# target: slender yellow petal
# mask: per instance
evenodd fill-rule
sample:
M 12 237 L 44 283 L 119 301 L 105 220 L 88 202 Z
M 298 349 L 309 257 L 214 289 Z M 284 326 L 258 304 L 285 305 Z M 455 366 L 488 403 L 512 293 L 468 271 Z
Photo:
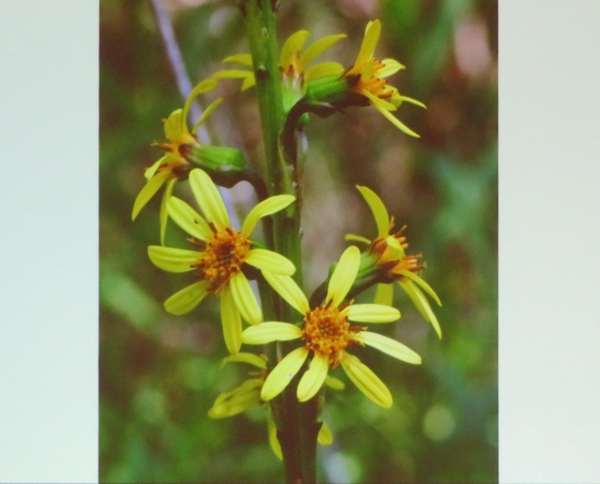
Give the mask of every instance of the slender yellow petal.
M 336 62 L 324 62 L 312 66 L 304 71 L 304 81 L 307 83 L 312 81 L 318 79 L 331 76 L 341 76 L 344 72 L 344 67 L 340 64 Z
M 228 70 L 222 70 L 218 71 L 213 74 L 213 78 L 219 79 L 222 78 L 234 78 L 232 79 L 240 78 L 244 79 L 251 75 L 253 75 L 251 71 L 239 69 L 230 69 Z
M 371 323 L 386 323 L 395 321 L 400 318 L 400 312 L 395 308 L 383 305 L 375 304 L 354 304 L 344 309 L 341 313 L 347 315 L 349 321 Z
M 168 140 L 177 142 L 182 140 L 188 133 L 187 126 L 183 117 L 183 109 L 177 109 L 170 114 L 166 120 L 164 120 L 163 127 L 165 136 Z
M 410 103 L 421 107 L 427 109 L 426 105 L 419 101 L 415 99 L 405 96 L 400 96 L 402 101 L 405 101 Z
M 286 41 L 282 47 L 279 62 L 279 66 L 285 69 L 287 69 L 296 55 L 301 52 L 304 45 L 310 34 L 305 30 L 299 30 L 290 36 Z
M 306 49 L 302 55 L 299 64 L 300 71 L 304 70 L 304 68 L 309 62 L 317 57 L 323 53 L 328 49 L 334 44 L 340 40 L 347 37 L 345 34 L 334 34 L 322 38 L 318 40 L 313 43 Z
M 431 322 L 440 339 L 442 336 L 442 331 L 436 316 L 433 312 L 428 301 L 418 287 L 411 281 L 398 281 L 401 286 L 409 296 L 421 314 L 427 321 Z
M 383 335 L 367 331 L 363 331 L 354 335 L 353 339 L 361 343 L 375 348 L 393 357 L 411 364 L 421 364 L 421 357 L 415 352 L 406 346 L 399 342 Z
M 224 98 L 218 98 L 209 105 L 204 111 L 200 118 L 196 123 L 190 132 L 195 133 L 197 130 L 206 120 L 212 113 L 222 102 Z
M 242 272 L 240 272 L 231 278 L 230 282 L 230 286 L 234 301 L 243 318 L 250 323 L 256 325 L 260 323 L 262 319 L 262 313 L 255 296 L 248 281 Z
M 371 241 L 365 237 L 353 234 L 346 234 L 345 236 L 345 240 L 348 241 L 352 241 L 364 243 L 370 245 Z
M 222 326 L 224 338 L 228 351 L 232 354 L 238 353 L 241 347 L 242 339 L 242 325 L 240 313 L 234 301 L 234 298 L 231 291 L 228 287 L 224 287 L 220 294 L 220 305 Z
M 247 53 L 242 54 L 238 54 L 229 56 L 222 60 L 223 63 L 235 63 L 247 66 L 252 67 L 253 65 L 251 54 Z
M 345 384 L 340 380 L 334 377 L 332 377 L 328 375 L 325 380 L 325 385 L 335 390 L 342 390 L 345 388 Z
M 287 302 L 295 309 L 303 315 L 304 315 L 310 311 L 309 303 L 305 295 L 292 278 L 288 276 L 277 275 L 269 272 L 264 272 L 263 275 L 271 287 Z
M 267 422 L 268 434 L 270 446 L 273 452 L 279 460 L 283 460 L 281 446 L 277 437 L 277 430 L 275 422 L 272 413 L 271 409 L 269 407 L 267 418 Z
M 241 86 L 241 90 L 242 92 L 252 87 L 256 84 L 256 81 L 253 73 L 250 73 L 243 81 Z
M 361 391 L 369 398 L 377 404 L 385 408 L 391 408 L 393 401 L 391 394 L 385 384 L 365 365 L 356 357 L 345 352 L 342 355 L 341 364 L 346 373 L 349 378 L 357 387 Z
M 328 293 L 325 301 L 332 301 L 334 306 L 338 306 L 343 301 L 355 280 L 360 263 L 360 250 L 355 246 L 349 246 L 341 256 L 339 261 L 331 277 L 328 287 Z
M 159 214 L 160 226 L 160 236 L 161 244 L 164 245 L 165 238 L 166 232 L 166 228 L 168 220 L 168 213 L 167 206 L 168 202 L 171 197 L 173 191 L 174 185 L 177 180 L 174 178 L 168 181 L 162 198 L 160 210 Z
M 230 391 L 220 394 L 213 406 L 208 413 L 208 417 L 216 419 L 230 417 L 243 412 L 261 403 L 260 394 L 260 388 L 264 380 L 258 378 L 247 380 L 237 387 Z
M 372 190 L 365 186 L 355 185 L 369 206 L 374 216 L 378 232 L 378 238 L 387 237 L 390 229 L 390 217 L 388 212 L 380 197 Z
M 410 271 L 404 270 L 399 273 L 412 280 L 428 293 L 437 303 L 440 307 L 442 305 L 440 299 L 434 291 L 429 285 L 426 281 L 425 281 L 419 276 Z
M 322 422 L 322 425 L 319 431 L 317 440 L 319 444 L 326 446 L 331 445 L 333 442 L 333 436 L 331 431 L 329 427 L 326 422 Z
M 244 262 L 257 268 L 262 271 L 266 271 L 275 274 L 291 276 L 295 271 L 295 267 L 293 263 L 283 256 L 275 252 L 264 249 L 252 249 L 248 254 Z
M 199 214 L 191 207 L 187 203 L 176 197 L 172 196 L 168 203 L 168 212 L 170 216 L 178 226 L 182 228 L 188 234 L 200 240 L 206 241 L 213 233 L 208 224 L 200 214 Z
M 384 67 L 381 68 L 376 72 L 376 76 L 381 79 L 382 78 L 388 77 L 394 74 L 400 70 L 406 67 L 394 59 L 388 58 L 381 61 Z
M 222 228 L 229 226 L 229 218 L 225 206 L 216 186 L 205 172 L 200 169 L 195 169 L 191 171 L 189 176 L 190 186 L 198 204 L 204 213 L 208 222 L 213 222 L 217 227 Z
M 146 180 L 150 180 L 155 174 L 160 166 L 164 163 L 168 162 L 168 158 L 173 157 L 173 155 L 169 153 L 164 156 L 155 162 L 151 167 L 147 168 L 144 172 L 144 176 Z
M 361 94 L 367 97 L 371 102 L 371 104 L 379 110 L 391 111 L 395 111 L 397 108 L 395 105 L 381 98 L 374 95 L 366 89 L 362 89 Z
M 194 270 L 193 264 L 197 263 L 202 256 L 201 252 L 183 249 L 173 248 L 161 246 L 148 246 L 148 255 L 151 261 L 158 267 L 163 270 L 176 273 L 187 272 Z
M 184 288 L 167 299 L 164 304 L 165 310 L 171 314 L 178 315 L 186 314 L 196 307 L 206 295 L 209 284 L 207 281 L 200 281 Z
M 399 129 L 405 133 L 416 138 L 420 138 L 420 136 L 405 125 L 392 115 L 388 110 L 380 108 L 379 106 L 375 105 L 376 109 L 385 117 L 395 125 Z
M 132 220 L 136 220 L 135 219 L 141 210 L 158 191 L 171 175 L 171 170 L 165 170 L 160 172 L 149 180 L 146 183 L 136 198 L 133 209 L 132 216 Z
M 276 341 L 286 341 L 300 338 L 302 335 L 302 330 L 293 324 L 281 322 L 264 322 L 255 326 L 251 326 L 245 329 L 242 334 L 242 342 L 245 344 L 250 344 L 254 345 L 270 343 Z
M 257 223 L 261 218 L 277 212 L 283 209 L 295 201 L 295 197 L 291 195 L 277 195 L 268 198 L 255 206 L 248 214 L 242 226 L 241 233 L 243 236 L 248 237 L 254 229 Z
M 189 110 L 194 100 L 198 95 L 214 90 L 218 85 L 216 81 L 211 78 L 202 81 L 195 86 L 187 98 L 183 109 L 182 118 L 182 122 L 185 127 Z
M 393 306 L 393 284 L 377 284 L 376 295 L 373 303 L 386 306 Z
M 222 362 L 221 367 L 228 363 L 235 362 L 240 362 L 249 364 L 257 367 L 263 369 L 267 369 L 266 360 L 260 356 L 252 353 L 240 352 L 223 358 Z
M 297 390 L 297 396 L 299 401 L 302 402 L 309 400 L 319 391 L 323 384 L 329 368 L 329 361 L 328 357 L 315 353 L 309 365 L 309 367 L 300 380 Z
M 374 54 L 381 32 L 381 24 L 379 20 L 369 22 L 365 30 L 365 34 L 355 64 L 357 67 L 361 66 L 373 58 Z
M 405 252 L 400 243 L 398 239 L 390 235 L 386 237 L 386 243 L 388 247 L 388 251 L 386 255 L 386 260 L 399 260 L 405 257 Z
M 280 394 L 287 386 L 302 366 L 308 355 L 309 351 L 307 347 L 301 347 L 294 350 L 284 357 L 269 374 L 264 383 L 261 393 L 261 399 L 268 401 Z

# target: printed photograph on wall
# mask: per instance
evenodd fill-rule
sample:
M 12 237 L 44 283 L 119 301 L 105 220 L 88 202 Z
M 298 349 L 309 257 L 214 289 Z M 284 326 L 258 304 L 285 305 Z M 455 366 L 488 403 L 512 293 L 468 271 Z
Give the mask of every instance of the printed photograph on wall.
M 498 481 L 498 9 L 496 0 L 100 0 L 100 340 L 99 457 L 101 482 L 490 483 Z

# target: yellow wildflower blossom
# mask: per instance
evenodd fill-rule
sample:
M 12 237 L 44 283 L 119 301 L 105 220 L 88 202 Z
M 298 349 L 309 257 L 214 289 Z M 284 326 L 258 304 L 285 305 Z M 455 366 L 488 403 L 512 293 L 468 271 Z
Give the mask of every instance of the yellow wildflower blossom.
M 252 324 L 258 324 L 262 319 L 262 314 L 255 296 L 243 271 L 245 265 L 252 266 L 262 271 L 263 275 L 292 275 L 295 271 L 294 264 L 284 257 L 271 251 L 254 247 L 249 237 L 260 218 L 274 213 L 286 207 L 296 199 L 290 195 L 280 195 L 271 197 L 256 205 L 248 214 L 239 232 L 230 226 L 229 217 L 217 188 L 208 175 L 202 169 L 194 169 L 189 174 L 190 186 L 197 202 L 206 217 L 199 214 L 186 203 L 176 197 L 171 197 L 168 202 L 168 215 L 193 238 L 187 239 L 199 250 L 188 250 L 158 246 L 150 246 L 147 254 L 157 267 L 170 272 L 184 272 L 195 271 L 200 281 L 184 288 L 166 300 L 164 306 L 169 313 L 179 315 L 185 314 L 194 309 L 207 294 L 214 294 L 220 297 L 221 317 L 225 342 L 230 353 L 237 353 L 241 345 L 241 317 Z
M 281 48 L 279 66 L 283 81 L 284 101 L 284 106 L 287 112 L 304 94 L 306 84 L 314 80 L 330 76 L 341 76 L 344 71 L 343 66 L 336 62 L 324 62 L 308 67 L 308 64 L 338 41 L 346 37 L 345 34 L 330 35 L 316 41 L 304 50 L 304 46 L 310 34 L 308 30 L 299 30 L 290 36 Z M 243 79 L 241 90 L 243 91 L 255 85 L 254 71 L 249 70 L 237 69 L 219 71 L 212 76 L 216 78 L 238 78 Z M 222 62 L 235 63 L 252 68 L 252 58 L 250 54 L 237 54 L 226 58 Z
M 425 108 L 424 104 L 414 99 L 399 94 L 398 89 L 388 84 L 385 79 L 405 67 L 397 61 L 390 58 L 379 61 L 374 58 L 375 49 L 379 40 L 381 32 L 381 24 L 379 20 L 375 20 L 368 23 L 359 53 L 353 66 L 347 70 L 343 77 L 350 79 L 357 77 L 356 83 L 350 87 L 349 91 L 366 97 L 377 110 L 403 132 L 411 136 L 420 137 L 390 113 L 397 109 L 403 101 Z
M 350 322 L 383 323 L 395 321 L 401 316 L 397 309 L 377 304 L 353 304 L 353 301 L 343 303 L 356 278 L 360 262 L 360 250 L 352 245 L 344 251 L 329 281 L 327 295 L 323 304 L 311 310 L 306 297 L 291 277 L 272 275 L 265 276 L 274 289 L 293 307 L 305 317 L 303 327 L 283 322 L 265 322 L 245 330 L 242 334 L 242 342 L 246 344 L 266 344 L 274 341 L 303 340 L 303 345 L 286 355 L 269 374 L 261 390 L 261 398 L 268 401 L 282 392 L 304 364 L 311 353 L 312 355 L 308 369 L 299 381 L 297 395 L 299 401 L 307 401 L 319 392 L 328 374 L 328 370 L 341 365 L 352 382 L 368 397 L 379 405 L 388 408 L 392 406 L 392 397 L 386 385 L 365 365 L 356 357 L 345 351 L 351 345 L 368 345 L 403 361 L 414 364 L 421 364 L 421 358 L 413 350 L 390 338 L 367 331 L 367 327 L 350 325 Z
M 251 377 L 235 388 L 219 395 L 208 413 L 209 418 L 217 419 L 231 417 L 265 403 L 260 395 L 267 373 L 266 359 L 254 354 L 241 352 L 223 359 L 223 365 L 230 362 L 243 362 L 254 366 L 259 370 L 251 373 Z M 277 430 L 271 410 L 268 406 L 267 424 L 269 443 L 274 454 L 282 461 L 282 450 L 277 435 Z M 334 441 L 331 431 L 326 423 L 323 421 L 317 439 L 321 445 L 329 445 Z
M 405 250 L 409 246 L 403 233 L 404 227 L 399 231 L 392 233 L 394 229 L 394 223 L 381 199 L 369 188 L 357 185 L 357 188 L 369 206 L 374 216 L 378 231 L 377 238 L 372 241 L 363 237 L 354 235 L 347 235 L 346 240 L 357 240 L 371 245 L 371 253 L 378 257 L 376 264 L 380 266 L 386 274 L 394 278 L 407 294 L 425 319 L 431 323 L 440 338 L 442 334 L 440 325 L 423 291 L 428 294 L 441 306 L 440 299 L 430 286 L 417 274 L 424 265 L 418 263 L 419 255 L 406 255 Z M 393 297 L 393 284 L 378 284 L 375 302 L 391 306 Z
M 134 221 L 142 209 L 163 185 L 167 184 L 162 200 L 160 212 L 161 243 L 164 243 L 167 218 L 167 203 L 172 193 L 175 182 L 179 180 L 185 180 L 193 166 L 190 162 L 186 160 L 182 152 L 182 147 L 193 145 L 199 146 L 200 143 L 195 133 L 199 126 L 203 124 L 207 118 L 221 102 L 221 98 L 212 103 L 204 112 L 201 118 L 190 131 L 187 124 L 187 118 L 189 110 L 193 101 L 199 94 L 211 91 L 218 85 L 213 79 L 207 79 L 198 84 L 190 94 L 187 99 L 183 109 L 178 109 L 172 112 L 164 122 L 164 132 L 167 143 L 153 143 L 153 145 L 163 150 L 166 154 L 145 171 L 146 184 L 135 199 L 132 215 Z

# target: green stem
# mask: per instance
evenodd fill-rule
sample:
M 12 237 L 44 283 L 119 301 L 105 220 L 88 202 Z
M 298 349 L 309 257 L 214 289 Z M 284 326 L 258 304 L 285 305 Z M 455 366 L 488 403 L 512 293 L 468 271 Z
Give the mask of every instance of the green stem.
M 276 19 L 272 0 L 245 0 L 242 8 L 246 16 L 247 31 L 252 58 L 262 124 L 267 170 L 267 188 L 270 195 L 291 194 L 296 196 L 297 202 L 273 216 L 273 230 L 266 238 L 267 246 L 290 259 L 297 268 L 293 278 L 302 288 L 302 265 L 299 229 L 300 225 L 300 205 L 295 183 L 295 166 L 287 161 L 280 146 L 280 138 L 285 120 L 276 34 Z M 272 402 L 272 406 L 284 459 L 288 483 L 309 484 L 316 482 L 316 442 L 319 426 L 317 422 L 318 410 L 318 398 L 305 403 L 298 403 L 296 392 L 299 376 Z M 271 311 L 279 321 L 294 322 L 299 317 L 291 311 L 291 307 L 275 295 L 264 299 L 266 304 L 272 303 Z M 269 349 L 269 367 L 273 368 L 277 363 L 276 351 Z M 291 349 L 289 344 L 281 344 L 279 357 L 287 354 Z

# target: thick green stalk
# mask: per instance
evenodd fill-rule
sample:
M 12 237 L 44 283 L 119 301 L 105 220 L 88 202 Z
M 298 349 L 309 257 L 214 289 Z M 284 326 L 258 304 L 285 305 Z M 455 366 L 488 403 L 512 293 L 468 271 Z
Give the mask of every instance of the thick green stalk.
M 246 17 L 247 31 L 252 58 L 262 124 L 267 168 L 267 187 L 270 195 L 289 194 L 297 196 L 297 202 L 273 216 L 273 231 L 266 234 L 267 245 L 292 261 L 297 269 L 293 279 L 302 287 L 302 264 L 299 229 L 300 225 L 300 206 L 294 183 L 294 166 L 287 163 L 280 146 L 280 137 L 285 120 L 276 35 L 276 19 L 272 0 L 245 0 L 242 5 Z M 316 482 L 316 439 L 319 425 L 317 421 L 318 403 L 316 398 L 306 403 L 299 403 L 296 396 L 298 377 L 271 403 L 278 430 L 278 436 L 282 449 L 288 483 L 309 484 Z M 265 303 L 272 302 L 273 307 L 264 312 L 274 314 L 278 321 L 296 322 L 299 316 L 277 296 L 266 298 Z M 272 349 L 269 353 L 269 363 L 270 369 L 277 364 L 277 356 Z M 290 351 L 290 344 L 282 345 L 283 356 Z

